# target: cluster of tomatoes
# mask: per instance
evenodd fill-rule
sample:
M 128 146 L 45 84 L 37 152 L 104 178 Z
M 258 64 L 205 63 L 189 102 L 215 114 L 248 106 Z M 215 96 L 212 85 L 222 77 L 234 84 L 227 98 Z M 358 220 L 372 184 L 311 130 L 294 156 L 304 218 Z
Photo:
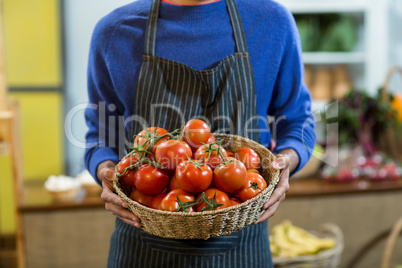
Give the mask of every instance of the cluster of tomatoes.
M 266 180 L 257 172 L 261 164 L 261 160 L 258 154 L 250 148 L 244 147 L 233 153 L 224 149 L 221 145 L 223 140 L 217 142 L 211 133 L 209 126 L 203 121 L 196 118 L 187 122 L 183 130 L 176 130 L 170 133 L 165 129 L 157 127 L 151 127 L 143 130 L 135 137 L 133 150 L 117 165 L 116 178 L 118 182 L 132 188 L 131 199 L 151 208 L 166 211 L 198 212 L 208 210 L 216 210 L 226 208 L 238 204 L 254 197 L 267 187 Z

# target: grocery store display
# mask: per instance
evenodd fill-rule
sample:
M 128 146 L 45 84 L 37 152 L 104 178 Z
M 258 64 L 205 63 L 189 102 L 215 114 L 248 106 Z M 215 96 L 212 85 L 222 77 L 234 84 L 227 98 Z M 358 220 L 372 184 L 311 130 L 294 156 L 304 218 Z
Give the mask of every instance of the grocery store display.
M 255 142 L 235 135 L 223 134 L 211 134 L 208 125 L 200 120 L 190 120 L 182 130 L 176 130 L 172 132 L 159 128 L 153 127 L 145 129 L 137 135 L 131 152 L 123 158 L 116 167 L 116 180 L 114 184 L 117 192 L 132 212 L 140 218 L 142 227 L 146 231 L 152 234 L 164 237 L 185 238 L 207 238 L 213 236 L 225 235 L 251 224 L 257 220 L 263 212 L 262 206 L 268 199 L 278 181 L 279 171 L 272 169 L 270 164 L 275 158 L 269 150 Z

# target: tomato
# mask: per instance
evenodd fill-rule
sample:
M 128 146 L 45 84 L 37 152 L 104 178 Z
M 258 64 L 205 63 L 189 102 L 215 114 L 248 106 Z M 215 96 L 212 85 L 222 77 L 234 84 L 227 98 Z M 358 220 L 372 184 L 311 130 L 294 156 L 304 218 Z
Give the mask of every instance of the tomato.
M 137 163 L 138 161 L 138 156 L 131 156 L 125 158 L 121 160 L 117 167 L 117 171 L 119 174 L 123 174 L 125 172 L 126 168 Z M 122 184 L 127 186 L 134 187 L 135 186 L 134 179 L 135 173 L 135 169 L 129 169 L 124 175 L 118 178 L 118 181 Z
M 230 198 L 231 206 L 234 206 L 242 203 L 242 201 L 236 198 L 232 197 Z
M 171 191 L 163 198 L 161 202 L 160 209 L 166 211 L 177 212 L 177 208 L 179 208 L 179 203 L 177 199 L 184 203 L 194 201 L 194 196 L 190 193 L 180 189 L 176 189 Z M 188 207 L 188 212 L 194 212 L 194 208 L 190 207 L 189 209 Z
M 207 189 L 210 185 L 213 179 L 213 173 L 211 169 L 208 165 L 204 164 L 199 164 L 195 162 L 191 161 L 183 161 L 177 166 L 176 173 L 176 177 L 179 188 L 192 193 L 199 193 Z
M 188 159 L 187 157 L 192 157 L 192 151 L 190 147 L 187 143 L 183 141 L 173 140 L 167 140 L 160 143 L 156 150 L 155 155 L 156 160 L 163 168 L 168 169 L 174 170 L 180 162 L 184 161 Z
M 211 134 L 207 142 L 205 143 L 208 144 L 215 143 L 216 141 L 215 137 Z
M 247 172 L 251 173 L 255 173 L 260 174 L 260 172 L 258 170 L 254 169 L 248 169 Z
M 204 163 L 208 164 L 212 169 L 215 169 L 218 165 L 222 164 L 222 159 L 220 155 L 218 155 L 218 147 L 220 147 L 216 144 L 212 145 L 203 145 L 199 147 L 194 156 L 195 160 L 199 160 L 202 158 Z M 225 149 L 221 146 L 220 151 L 221 153 L 224 158 L 227 158 L 227 154 Z
M 214 178 L 213 180 L 216 187 L 221 190 L 227 193 L 233 192 L 241 188 L 244 184 L 246 180 L 247 170 L 243 163 L 237 160 L 232 160 L 227 163 L 227 164 L 216 167 L 214 171 Z
M 140 145 L 144 145 L 144 149 L 147 149 L 151 143 L 152 142 L 158 137 L 162 136 L 168 133 L 168 131 L 162 128 L 156 127 L 150 127 L 146 130 L 143 130 L 135 137 L 134 142 L 134 147 L 136 147 Z M 154 154 L 157 146 L 162 140 L 166 140 L 169 138 L 167 137 L 166 137 L 154 144 L 150 151 Z
M 245 147 L 236 151 L 235 156 L 235 158 L 241 161 L 245 165 L 247 169 L 258 169 L 260 168 L 261 160 L 258 154 L 253 149 L 246 147 Z
M 189 144 L 192 148 L 197 148 L 204 144 L 202 143 L 207 143 L 211 135 L 210 129 L 208 125 L 203 121 L 198 119 L 192 119 L 187 122 L 183 130 L 183 140 Z
M 226 150 L 228 157 L 233 157 L 234 159 L 235 154 L 233 152 L 227 151 Z
M 170 181 L 170 187 L 169 185 L 170 190 L 179 189 L 180 189 L 180 188 L 177 182 L 176 175 L 173 175 L 173 176 Z
M 212 207 L 210 207 L 206 208 L 207 204 L 203 201 L 200 202 L 196 207 L 197 212 L 200 212 L 204 210 L 217 210 L 229 207 L 231 204 L 230 200 L 227 194 L 215 188 L 209 188 L 203 193 L 205 193 L 205 197 L 210 201 L 211 201 L 215 198 L 215 202 Z M 216 204 L 221 204 L 221 206 L 216 206 L 218 207 L 213 206 Z M 198 200 L 200 199 L 202 194 L 200 194 L 197 199 Z
M 161 193 L 163 194 L 158 194 L 157 196 L 153 197 L 153 198 L 150 203 L 149 207 L 155 209 L 159 210 L 161 209 L 160 207 L 162 199 L 168 194 L 165 193 Z
M 238 196 L 240 200 L 245 201 L 254 197 L 264 190 L 266 187 L 267 189 L 267 184 L 265 180 L 261 175 L 254 173 L 247 173 L 247 177 L 246 182 L 238 192 Z
M 167 173 L 161 169 L 149 164 L 145 164 L 139 168 L 135 174 L 134 178 L 135 182 L 135 187 L 140 191 L 145 194 L 150 195 L 156 195 L 162 193 L 164 189 L 168 186 L 169 182 L 169 177 Z
M 130 196 L 131 199 L 145 206 L 149 206 L 153 198 L 153 196 L 149 195 L 147 195 L 141 192 L 137 189 L 133 188 L 132 192 Z

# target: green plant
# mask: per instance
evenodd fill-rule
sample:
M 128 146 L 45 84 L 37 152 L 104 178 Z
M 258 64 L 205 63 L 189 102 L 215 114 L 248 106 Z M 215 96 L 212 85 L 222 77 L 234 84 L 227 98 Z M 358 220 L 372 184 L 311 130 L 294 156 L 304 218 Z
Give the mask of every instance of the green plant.
M 338 109 L 338 116 L 326 119 L 325 112 L 322 112 L 322 117 L 327 124 L 335 123 L 339 123 L 339 145 L 353 145 L 357 143 L 363 146 L 369 155 L 376 151 L 375 141 L 380 132 L 392 126 L 398 125 L 397 117 L 396 113 L 389 104 L 382 102 L 379 94 L 373 97 L 371 97 L 368 93 L 356 90 L 351 90 L 348 94 L 338 101 L 338 107 L 335 105 L 331 105 L 330 109 Z M 331 111 L 326 112 L 331 114 Z

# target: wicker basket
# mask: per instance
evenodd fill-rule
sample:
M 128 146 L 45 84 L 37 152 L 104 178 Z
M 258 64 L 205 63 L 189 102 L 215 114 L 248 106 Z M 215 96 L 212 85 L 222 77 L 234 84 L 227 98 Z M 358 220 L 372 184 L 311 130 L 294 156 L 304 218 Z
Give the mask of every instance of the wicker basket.
M 260 155 L 262 161 L 262 165 L 261 173 L 269 185 L 264 191 L 254 198 L 235 206 L 215 211 L 184 213 L 171 212 L 156 210 L 146 207 L 132 200 L 128 197 L 130 193 L 128 189 L 121 189 L 115 181 L 114 185 L 117 193 L 124 202 L 128 205 L 128 209 L 134 214 L 140 218 L 142 229 L 148 233 L 159 237 L 181 239 L 206 239 L 213 237 L 230 234 L 254 223 L 263 213 L 263 205 L 269 198 L 279 180 L 279 171 L 272 169 L 270 163 L 276 158 L 270 151 L 263 146 L 253 141 L 238 136 L 226 134 L 213 134 L 217 140 L 224 140 L 222 146 L 231 151 L 235 151 L 246 146 L 252 148 Z
M 391 126 L 379 135 L 378 141 L 379 149 L 395 159 L 402 161 L 402 155 L 400 151 L 402 147 L 402 139 L 401 135 L 398 135 L 396 126 Z M 381 89 L 381 95 L 383 103 L 390 103 L 389 88 L 391 80 L 394 74 L 398 74 L 398 73 L 402 76 L 402 67 L 394 66 L 388 71 L 384 85 Z
M 381 268 L 391 268 L 391 264 L 390 266 L 392 254 L 393 253 L 396 241 L 399 235 L 402 234 L 402 217 L 398 219 L 398 220 L 393 227 L 387 240 L 384 252 L 382 261 Z
M 273 257 L 273 262 L 275 267 L 298 268 L 335 268 L 339 266 L 344 245 L 343 238 L 343 234 L 339 227 L 336 225 L 328 223 L 321 226 L 320 230 L 314 234 L 320 237 L 331 238 L 335 240 L 336 244 L 334 248 L 322 251 L 317 254 L 308 255 L 295 257 Z

